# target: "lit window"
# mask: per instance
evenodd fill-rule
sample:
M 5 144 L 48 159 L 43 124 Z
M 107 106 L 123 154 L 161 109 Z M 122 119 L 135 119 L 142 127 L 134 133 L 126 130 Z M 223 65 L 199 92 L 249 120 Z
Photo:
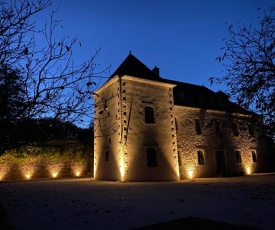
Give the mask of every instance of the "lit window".
M 155 122 L 154 111 L 153 107 L 147 106 L 145 108 L 144 106 L 145 116 L 145 123 L 147 123 L 154 124 Z
M 239 135 L 238 130 L 237 124 L 235 122 L 232 126 L 233 135 L 236 136 L 238 136 Z
M 198 163 L 199 165 L 203 165 L 204 163 L 204 156 L 202 151 L 197 151 Z
M 157 162 L 156 149 L 152 148 L 148 148 L 147 151 L 147 166 L 150 167 L 157 167 Z
M 253 151 L 251 152 L 252 156 L 252 160 L 253 162 L 257 162 L 257 156 L 255 151 Z
M 219 121 L 215 120 L 214 122 L 215 126 L 215 131 L 216 133 L 220 133 L 220 125 Z
M 236 162 L 238 163 L 242 163 L 241 152 L 239 151 L 235 151 Z
M 201 128 L 199 119 L 195 119 L 195 126 L 197 134 L 201 134 L 202 132 L 201 133 Z
M 105 154 L 105 161 L 109 161 L 109 151 L 106 151 Z

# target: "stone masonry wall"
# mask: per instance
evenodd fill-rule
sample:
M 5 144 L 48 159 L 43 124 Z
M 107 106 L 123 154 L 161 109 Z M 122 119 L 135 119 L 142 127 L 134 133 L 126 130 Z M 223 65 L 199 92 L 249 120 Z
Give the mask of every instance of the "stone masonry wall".
M 180 106 L 175 106 L 173 110 L 176 118 L 177 126 L 177 142 L 181 165 L 180 166 L 180 178 L 197 177 L 220 176 L 228 175 L 247 174 L 265 170 L 266 165 L 265 146 L 264 139 L 261 138 L 261 133 L 249 120 L 252 120 L 247 116 L 243 116 L 239 114 L 234 115 L 219 111 L 207 110 L 193 108 Z M 217 165 L 218 157 L 216 151 L 224 151 L 224 166 L 219 166 Z M 202 151 L 204 160 L 203 164 L 199 164 L 198 151 Z M 197 133 L 195 123 L 195 119 L 198 119 L 200 124 L 201 133 Z M 236 155 L 235 151 L 239 151 L 241 156 L 241 163 L 237 163 Z M 256 154 L 257 162 L 253 162 L 252 155 L 253 150 Z M 233 124 L 235 124 L 237 128 L 237 134 L 233 132 Z M 249 124 L 252 124 L 253 133 L 249 133 Z M 219 124 L 219 130 L 216 130 L 216 125 Z M 222 167 L 222 170 L 218 172 L 219 168 Z

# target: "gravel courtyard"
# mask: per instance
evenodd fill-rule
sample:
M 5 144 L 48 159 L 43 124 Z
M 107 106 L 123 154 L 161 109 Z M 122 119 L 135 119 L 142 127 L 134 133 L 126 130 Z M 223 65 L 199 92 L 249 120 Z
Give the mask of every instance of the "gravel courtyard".
M 9 182 L 0 182 L 0 197 L 8 222 L 12 229 L 24 230 L 37 229 L 69 229 L 130 229 L 190 216 L 210 219 L 240 225 L 250 226 L 261 229 L 275 229 L 275 174 L 258 174 L 251 176 L 186 180 L 175 182 L 134 182 L 128 183 L 117 182 L 97 181 L 91 178 L 79 178 L 49 179 Z

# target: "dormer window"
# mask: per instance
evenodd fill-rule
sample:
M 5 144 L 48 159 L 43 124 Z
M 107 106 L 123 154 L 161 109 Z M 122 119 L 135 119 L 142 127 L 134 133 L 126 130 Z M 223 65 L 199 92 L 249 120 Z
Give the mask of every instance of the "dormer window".
M 154 108 L 150 106 L 146 106 L 144 107 L 145 117 L 145 123 L 149 124 L 153 124 L 155 123 Z

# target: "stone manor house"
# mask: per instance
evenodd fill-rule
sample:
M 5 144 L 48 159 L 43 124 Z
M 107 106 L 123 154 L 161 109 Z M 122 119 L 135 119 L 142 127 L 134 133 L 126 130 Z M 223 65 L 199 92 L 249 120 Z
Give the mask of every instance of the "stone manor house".
M 123 181 L 158 181 L 177 180 L 189 178 L 250 174 L 256 172 L 264 172 L 269 169 L 265 139 L 261 129 L 262 121 L 261 117 L 229 101 L 228 96 L 220 91 L 214 92 L 205 87 L 166 79 L 160 77 L 158 68 L 150 69 L 130 53 L 118 68 L 105 83 L 94 93 L 95 107 L 95 114 L 94 125 L 95 129 L 94 150 L 94 175 L 95 179 Z

